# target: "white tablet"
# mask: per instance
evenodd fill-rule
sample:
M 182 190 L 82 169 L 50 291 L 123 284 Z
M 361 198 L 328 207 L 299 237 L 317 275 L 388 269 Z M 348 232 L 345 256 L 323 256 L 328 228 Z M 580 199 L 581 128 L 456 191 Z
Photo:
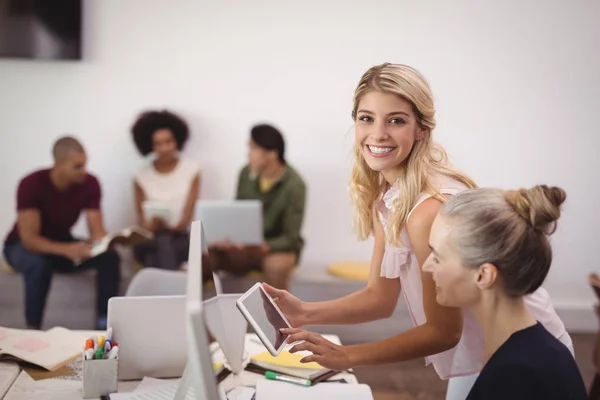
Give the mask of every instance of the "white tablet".
M 257 283 L 243 295 L 236 302 L 238 308 L 244 317 L 253 328 L 260 339 L 271 355 L 277 356 L 286 345 L 286 339 L 290 336 L 282 334 L 279 330 L 283 328 L 290 328 L 292 327 L 276 304 L 263 288 L 261 282 Z
M 154 218 L 158 218 L 164 221 L 170 225 L 174 225 L 179 221 L 176 221 L 177 216 L 173 213 L 174 206 L 168 202 L 154 201 L 149 201 L 147 200 L 142 203 L 142 207 L 144 214 L 145 218 L 149 221 Z

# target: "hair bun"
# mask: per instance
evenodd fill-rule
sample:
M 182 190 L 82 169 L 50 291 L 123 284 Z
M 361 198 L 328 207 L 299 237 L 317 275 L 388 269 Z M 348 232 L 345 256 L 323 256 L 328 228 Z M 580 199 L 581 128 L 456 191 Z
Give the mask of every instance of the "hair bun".
M 549 187 L 546 185 L 539 185 L 529 189 L 510 190 L 506 192 L 506 199 L 520 216 L 524 219 L 535 229 L 548 235 L 553 233 L 556 229 L 556 223 L 560 216 L 561 212 L 560 207 L 566 199 L 566 192 L 562 189 L 558 187 Z

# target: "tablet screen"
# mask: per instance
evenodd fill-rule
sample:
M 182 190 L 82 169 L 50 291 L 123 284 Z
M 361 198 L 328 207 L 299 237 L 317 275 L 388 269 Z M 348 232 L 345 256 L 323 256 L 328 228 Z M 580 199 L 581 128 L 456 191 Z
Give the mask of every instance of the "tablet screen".
M 276 350 L 280 347 L 285 340 L 287 335 L 280 333 L 279 329 L 289 327 L 278 311 L 273 305 L 267 296 L 259 286 L 258 288 L 251 293 L 242 302 L 252 317 Z

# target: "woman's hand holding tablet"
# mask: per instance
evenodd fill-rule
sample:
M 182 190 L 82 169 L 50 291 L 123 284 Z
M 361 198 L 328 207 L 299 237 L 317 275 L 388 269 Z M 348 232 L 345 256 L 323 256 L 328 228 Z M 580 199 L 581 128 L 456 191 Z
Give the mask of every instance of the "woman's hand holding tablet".
M 236 305 L 244 317 L 253 328 L 261 341 L 271 355 L 277 356 L 286 345 L 286 340 L 288 336 L 282 333 L 280 329 L 290 328 L 292 327 L 279 308 L 270 296 L 263 288 L 261 283 L 257 283 L 236 301 Z

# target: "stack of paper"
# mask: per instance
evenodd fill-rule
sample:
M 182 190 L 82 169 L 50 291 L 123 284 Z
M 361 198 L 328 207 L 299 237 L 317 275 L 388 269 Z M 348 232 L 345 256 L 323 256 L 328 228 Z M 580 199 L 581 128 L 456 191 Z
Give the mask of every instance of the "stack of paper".
M 53 328 L 47 331 L 23 330 L 4 328 L 0 327 L 0 360 L 4 359 L 20 361 L 24 361 L 38 366 L 44 368 L 49 371 L 54 371 L 64 366 L 78 357 L 81 356 L 84 343 L 82 334 L 60 327 Z
M 373 400 L 373 396 L 370 387 L 364 384 L 323 383 L 318 384 L 310 387 L 305 387 L 288 383 L 268 380 L 262 380 L 257 382 L 256 389 L 256 400 L 272 400 L 276 399 L 295 400 L 315 399 L 340 400 Z

